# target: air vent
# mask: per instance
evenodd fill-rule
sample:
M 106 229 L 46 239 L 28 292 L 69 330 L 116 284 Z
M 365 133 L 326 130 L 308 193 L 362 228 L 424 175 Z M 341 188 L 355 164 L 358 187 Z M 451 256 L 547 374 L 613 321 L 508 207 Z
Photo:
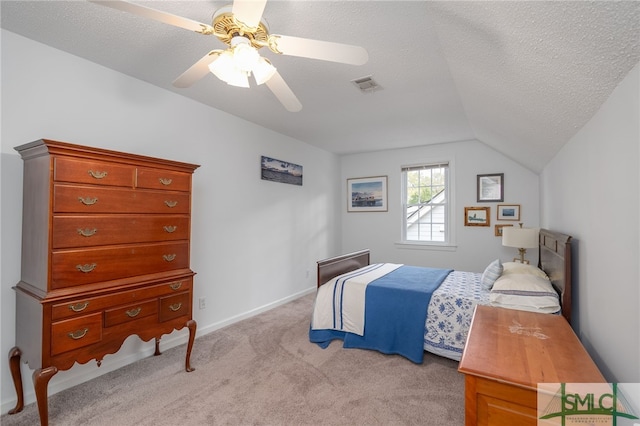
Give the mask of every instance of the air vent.
M 381 86 L 374 80 L 373 80 L 372 76 L 363 77 L 353 80 L 352 79 L 352 83 L 358 87 L 363 93 L 369 93 L 381 89 Z

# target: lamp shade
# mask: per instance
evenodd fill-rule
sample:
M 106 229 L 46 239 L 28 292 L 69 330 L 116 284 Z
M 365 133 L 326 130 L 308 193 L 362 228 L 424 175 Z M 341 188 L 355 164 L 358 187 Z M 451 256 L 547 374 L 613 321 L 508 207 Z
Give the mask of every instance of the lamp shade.
M 260 57 L 259 61 L 254 67 L 252 71 L 257 84 L 260 85 L 264 83 L 270 79 L 275 73 L 276 69 L 266 58 Z
M 534 248 L 538 246 L 538 230 L 534 228 L 527 228 L 505 227 L 502 230 L 502 244 L 503 246 L 519 248 Z
M 247 73 L 238 69 L 235 65 L 233 58 L 233 54 L 228 50 L 220 54 L 218 58 L 213 62 L 209 66 L 210 71 L 220 79 L 230 85 L 248 88 L 249 86 L 248 77 Z

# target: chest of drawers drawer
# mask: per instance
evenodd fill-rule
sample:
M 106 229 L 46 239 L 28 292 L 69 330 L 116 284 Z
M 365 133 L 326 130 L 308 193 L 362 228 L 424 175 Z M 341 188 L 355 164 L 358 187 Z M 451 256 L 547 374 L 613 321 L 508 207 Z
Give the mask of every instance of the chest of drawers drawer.
M 82 183 L 98 185 L 113 186 L 133 187 L 135 180 L 135 175 L 136 169 L 132 166 L 89 160 L 59 157 L 54 159 L 54 180 L 57 182 L 65 182 Z
M 185 268 L 189 268 L 189 243 L 185 241 L 166 243 L 146 244 L 100 248 L 91 248 L 80 250 L 63 250 L 53 252 L 51 258 L 51 289 L 57 289 L 98 282 Z
M 52 247 L 56 249 L 76 247 L 85 247 L 116 244 L 179 240 L 187 240 L 189 236 L 189 217 L 185 215 L 178 216 L 174 215 L 76 215 L 71 216 L 54 216 L 52 231 Z
M 54 304 L 52 307 L 52 321 L 58 321 L 63 319 L 85 315 L 89 313 L 98 312 L 121 305 L 130 305 L 143 302 L 148 299 L 156 299 L 162 296 L 168 296 L 180 293 L 192 291 L 192 277 L 186 277 L 163 283 L 125 291 L 105 296 L 90 296 L 77 298 Z
M 139 303 L 116 307 L 105 311 L 104 320 L 104 327 L 106 328 L 116 326 L 124 323 L 133 321 L 153 315 L 157 315 L 158 309 L 158 299 L 151 299 Z
M 190 210 L 190 193 L 167 191 L 135 190 L 129 189 L 56 184 L 54 188 L 54 202 L 53 209 L 55 213 L 141 213 L 188 214 Z
M 99 342 L 102 338 L 102 313 L 95 313 L 61 321 L 52 324 L 51 333 L 51 354 L 55 356 L 62 353 Z
M 183 316 L 191 316 L 191 302 L 192 298 L 190 292 L 184 292 L 175 295 L 165 296 L 160 298 L 160 306 L 159 321 L 162 322 L 168 321 Z
M 191 175 L 186 173 L 174 171 L 160 170 L 155 169 L 139 168 L 137 171 L 137 179 L 136 186 L 140 188 L 168 190 L 177 191 L 190 191 L 191 187 Z

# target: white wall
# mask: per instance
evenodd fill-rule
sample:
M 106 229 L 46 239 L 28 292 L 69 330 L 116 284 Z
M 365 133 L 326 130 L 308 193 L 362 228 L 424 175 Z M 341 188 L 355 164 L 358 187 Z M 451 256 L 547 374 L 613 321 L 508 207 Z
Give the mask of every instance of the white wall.
M 640 382 L 640 222 L 638 214 L 640 206 L 640 106 L 640 71 L 637 65 L 620 84 L 596 114 L 554 158 L 541 174 L 542 208 L 541 218 L 544 226 L 570 233 L 577 241 L 577 282 L 574 318 L 579 337 L 608 380 L 619 382 Z
M 425 146 L 407 149 L 356 154 L 342 157 L 341 171 L 342 179 L 342 249 L 346 251 L 369 248 L 374 262 L 384 261 L 431 267 L 452 267 L 460 270 L 481 272 L 494 259 L 510 260 L 518 254 L 516 249 L 502 247 L 501 238 L 494 235 L 494 227 L 496 223 L 517 225 L 517 222 L 496 221 L 497 204 L 521 204 L 521 222 L 527 227 L 539 227 L 539 186 L 538 175 L 518 164 L 479 141 L 469 141 Z M 453 203 L 455 234 L 455 250 L 419 249 L 400 246 L 402 217 L 401 182 L 401 166 L 407 165 L 450 160 L 455 197 Z M 388 175 L 388 212 L 347 212 L 347 178 Z M 504 173 L 505 193 L 504 203 L 477 203 L 477 174 Z M 464 206 L 490 206 L 490 227 L 464 227 Z M 537 250 L 530 250 L 526 257 L 533 263 L 537 262 Z
M 5 358 L 15 341 L 15 296 L 11 287 L 20 280 L 21 213 L 22 201 L 22 161 L 12 147 L 42 138 L 46 138 L 192 163 L 200 164 L 193 181 L 191 266 L 195 272 L 195 298 L 206 297 L 207 307 L 201 311 L 194 305 L 194 317 L 198 323 L 198 335 L 202 334 L 315 289 L 315 261 L 338 251 L 340 221 L 339 164 L 334 155 L 142 82 L 3 30 L 2 35 L 1 225 L 0 352 L 6 356 L 0 363 L 0 388 L 3 414 L 15 404 L 15 394 Z M 107 356 L 99 369 L 93 362 L 57 374 L 49 384 L 50 394 L 152 354 L 153 342 L 143 343 L 136 337 L 130 337 L 120 352 Z M 298 186 L 262 181 L 260 177 L 260 155 L 265 155 L 303 165 L 304 185 Z M 164 348 L 186 341 L 187 332 L 182 330 L 162 339 Z M 23 365 L 26 403 L 34 401 L 30 370 Z

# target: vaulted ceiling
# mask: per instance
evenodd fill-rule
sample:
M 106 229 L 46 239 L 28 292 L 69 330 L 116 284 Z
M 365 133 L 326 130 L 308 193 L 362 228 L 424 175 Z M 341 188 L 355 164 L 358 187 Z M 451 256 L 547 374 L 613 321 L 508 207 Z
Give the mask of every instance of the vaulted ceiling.
M 228 86 L 210 73 L 187 89 L 174 88 L 172 81 L 212 49 L 227 48 L 217 39 L 86 1 L 1 1 L 0 8 L 2 28 L 88 60 L 338 154 L 352 153 L 478 139 L 534 171 L 540 171 L 565 143 L 591 118 L 615 87 L 640 60 L 640 1 L 578 1 L 574 2 L 502 1 L 297 1 L 269 0 L 263 13 L 272 33 L 357 45 L 366 48 L 370 60 L 364 65 L 356 66 L 276 54 L 263 47 L 259 53 L 271 60 L 304 107 L 300 112 L 287 112 L 264 84 L 247 89 Z M 229 2 L 201 1 L 136 1 L 143 5 L 210 25 L 213 12 Z M 363 94 L 351 80 L 371 76 L 381 87 Z

